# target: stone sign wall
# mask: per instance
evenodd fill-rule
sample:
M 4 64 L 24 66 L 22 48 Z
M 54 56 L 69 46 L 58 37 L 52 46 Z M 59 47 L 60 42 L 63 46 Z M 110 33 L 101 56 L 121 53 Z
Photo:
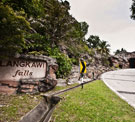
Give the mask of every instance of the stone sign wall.
M 0 60 L 0 80 L 5 80 L 18 81 L 22 79 L 37 78 L 44 78 L 46 74 L 46 62 L 40 61 L 36 61 L 21 59 L 11 59 L 9 60 Z
M 49 90 L 55 87 L 57 83 L 56 77 L 55 73 L 58 67 L 56 60 L 50 57 L 44 56 L 36 56 L 22 55 L 18 55 L 20 56 L 9 57 L 7 61 L 7 59 L 0 59 L 0 92 L 3 93 L 11 94 L 16 93 L 31 93 L 44 92 Z

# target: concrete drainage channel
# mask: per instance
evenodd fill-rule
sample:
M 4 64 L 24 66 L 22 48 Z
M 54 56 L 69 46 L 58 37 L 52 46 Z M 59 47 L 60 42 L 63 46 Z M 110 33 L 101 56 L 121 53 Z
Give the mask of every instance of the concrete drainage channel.
M 41 103 L 36 106 L 36 107 L 24 116 L 23 116 L 19 122 L 49 122 L 49 121 L 54 109 L 55 109 L 55 107 L 59 102 L 62 99 L 59 96 L 59 95 L 71 90 L 77 88 L 81 86 L 89 83 L 94 81 L 96 79 L 89 81 L 82 84 L 77 85 L 73 87 L 63 90 L 57 92 L 52 94 L 42 96 L 45 98 L 41 101 Z

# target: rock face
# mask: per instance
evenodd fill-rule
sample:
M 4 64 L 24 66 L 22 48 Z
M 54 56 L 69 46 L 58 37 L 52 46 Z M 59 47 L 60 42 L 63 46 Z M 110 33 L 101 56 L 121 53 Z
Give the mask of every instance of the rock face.
M 37 79 L 35 78 L 21 79 L 18 81 L 11 81 L 10 79 L 6 81 L 4 80 L 3 82 L 0 78 L 0 92 L 3 93 L 9 94 L 20 93 L 32 93 L 45 92 L 53 88 L 57 85 L 57 81 L 55 73 L 57 71 L 58 67 L 58 66 L 55 59 L 51 58 L 52 57 L 42 56 L 36 56 L 20 55 L 22 56 L 17 56 L 14 58 L 23 58 L 35 60 L 39 60 L 47 62 L 46 76 L 43 78 L 37 78 Z
M 90 56 L 86 54 L 82 56 L 85 60 L 87 63 L 87 72 L 84 76 L 84 81 L 90 80 L 97 79 L 99 78 L 101 74 L 105 72 L 114 70 L 118 68 L 135 68 L 135 52 L 131 52 L 133 53 L 122 53 L 118 55 L 110 56 L 106 57 L 99 54 L 97 54 L 93 57 L 90 57 Z M 58 85 L 60 86 L 62 85 L 66 85 L 70 84 L 79 83 L 79 79 L 78 81 L 80 75 L 79 68 L 79 66 L 74 66 L 73 65 L 72 70 L 69 76 L 65 81 L 65 79 L 63 80 L 57 80 L 59 81 Z M 87 62 L 92 62 L 90 63 Z
M 110 71 L 111 69 L 102 65 L 98 65 L 97 63 L 97 66 L 93 65 L 86 66 L 88 67 L 86 68 L 87 72 L 86 74 L 84 74 L 83 80 L 84 78 L 84 82 L 91 81 L 89 80 L 94 80 L 99 78 L 101 74 L 107 71 Z M 72 69 L 71 73 L 67 79 L 68 80 L 63 80 L 62 81 L 63 85 L 64 83 L 63 82 L 65 81 L 65 84 L 69 85 L 72 84 L 77 83 L 81 83 L 81 80 L 79 79 L 80 75 L 79 66 L 73 66 Z M 58 84 L 60 84 L 59 82 Z
M 64 79 L 60 78 L 56 80 L 58 80 L 57 86 L 67 86 L 67 79 Z
M 122 68 L 135 68 L 135 52 L 130 52 L 132 53 L 126 52 L 127 53 L 123 52 L 125 53 L 121 53 L 117 55 L 111 56 L 110 56 L 109 60 L 110 58 L 110 62 L 111 66 Z
M 98 54 L 93 57 L 87 54 L 83 54 L 81 57 L 86 61 L 86 66 L 87 64 L 86 69 L 87 73 L 85 74 L 84 75 L 84 82 L 90 81 L 91 80 L 98 79 L 100 75 L 104 72 L 109 71 L 111 70 L 109 66 L 105 64 L 107 63 L 105 62 L 104 62 L 104 58 L 100 55 Z M 81 83 L 81 79 L 78 78 L 80 77 L 79 64 L 78 66 L 74 65 L 73 67 L 72 65 L 72 69 L 71 72 L 69 76 L 66 80 L 60 80 L 60 81 L 62 83 L 58 83 L 58 85 L 66 84 L 68 85 L 76 83 Z M 106 60 L 105 61 L 108 60 L 105 56 Z M 87 62 L 92 62 L 90 63 Z M 109 61 L 108 62 L 109 64 Z M 59 82 L 59 79 L 58 81 Z

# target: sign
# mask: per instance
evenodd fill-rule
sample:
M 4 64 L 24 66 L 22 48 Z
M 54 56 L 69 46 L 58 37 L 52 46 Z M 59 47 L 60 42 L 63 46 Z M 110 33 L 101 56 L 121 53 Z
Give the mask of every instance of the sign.
M 86 73 L 86 62 L 84 61 L 80 61 L 80 73 Z
M 12 59 L 10 60 L 0 60 L 0 80 L 3 81 L 7 80 L 8 81 L 18 81 L 22 79 L 33 79 L 44 78 L 46 75 L 46 64 L 47 66 L 46 62 L 42 61 L 29 60 L 21 59 Z

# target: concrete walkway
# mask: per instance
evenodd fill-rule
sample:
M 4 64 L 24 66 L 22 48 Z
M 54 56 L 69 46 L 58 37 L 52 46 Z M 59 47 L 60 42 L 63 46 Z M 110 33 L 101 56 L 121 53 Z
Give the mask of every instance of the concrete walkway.
M 135 108 L 135 69 L 121 69 L 123 70 L 112 71 L 105 73 L 101 75 L 101 78 L 108 87 L 113 91 L 120 97 L 127 102 L 129 103 L 127 104 L 129 104 Z

